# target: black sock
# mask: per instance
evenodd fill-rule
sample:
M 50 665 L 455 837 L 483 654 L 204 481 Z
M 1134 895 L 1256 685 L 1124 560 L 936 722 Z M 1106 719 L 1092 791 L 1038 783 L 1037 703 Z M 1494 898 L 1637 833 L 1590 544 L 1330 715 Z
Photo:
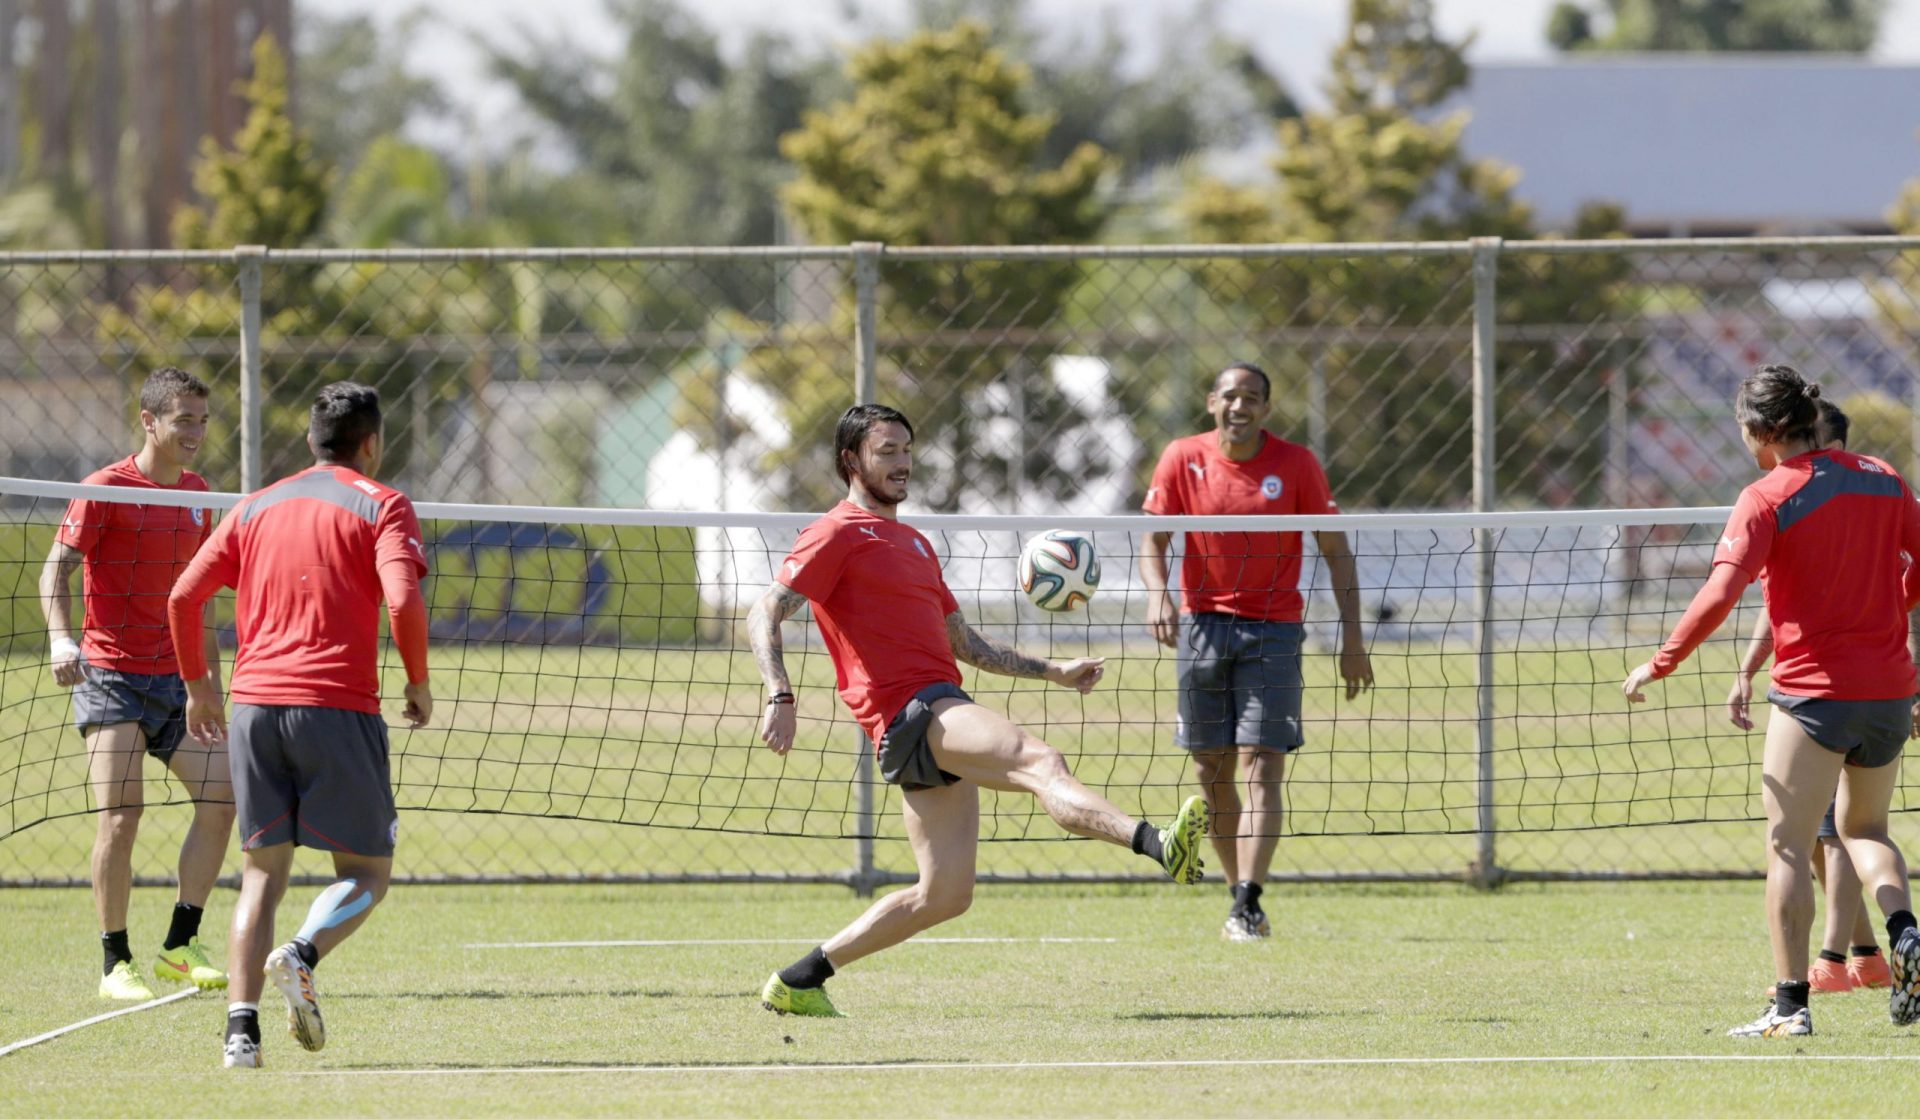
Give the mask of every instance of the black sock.
M 103 966 L 103 974 L 110 973 L 116 964 L 123 962 L 131 962 L 132 958 L 129 946 L 127 929 L 123 929 L 115 932 L 106 932 L 101 934 L 104 961 Z
M 1164 850 L 1159 831 L 1150 824 L 1142 820 L 1137 826 L 1130 845 L 1133 852 L 1144 855 L 1157 863 L 1164 863 Z
M 1784 1017 L 1790 1016 L 1800 1010 L 1806 1008 L 1810 990 L 1809 983 L 1802 981 L 1783 981 L 1778 982 L 1776 989 L 1775 1008 L 1777 1014 Z
M 1236 914 L 1245 912 L 1248 907 L 1246 895 L 1246 888 L 1249 883 L 1237 881 L 1230 884 L 1230 895 L 1233 902 L 1229 913 Z
M 289 942 L 295 952 L 310 971 L 319 963 L 319 953 L 312 943 L 296 936 Z
M 778 973 L 781 981 L 791 988 L 802 989 L 819 988 L 835 974 L 835 969 L 826 956 L 823 948 L 817 947 L 794 964 Z
M 1886 926 L 1890 945 L 1896 944 L 1903 932 L 1916 927 L 1915 915 L 1909 910 L 1901 910 L 1893 913 L 1886 918 Z
M 170 928 L 166 938 L 163 942 L 163 948 L 168 949 L 183 947 L 199 934 L 203 908 L 178 901 L 172 912 Z
M 1264 887 L 1259 883 L 1251 881 L 1242 882 L 1244 889 L 1244 900 L 1245 908 L 1248 912 L 1255 913 L 1263 912 L 1260 902 Z
M 230 1038 L 237 1035 L 244 1035 L 256 1044 L 260 1041 L 260 1032 L 258 1024 L 257 1004 L 240 1004 L 230 1008 L 227 1023 L 226 1036 Z
M 1818 952 L 1818 958 L 1821 960 L 1836 963 L 1844 963 L 1846 958 L 1843 954 L 1830 950 L 1823 949 Z
M 1872 957 L 1880 955 L 1880 948 L 1877 944 L 1854 945 L 1850 950 L 1852 956 L 1857 958 L 1866 957 Z

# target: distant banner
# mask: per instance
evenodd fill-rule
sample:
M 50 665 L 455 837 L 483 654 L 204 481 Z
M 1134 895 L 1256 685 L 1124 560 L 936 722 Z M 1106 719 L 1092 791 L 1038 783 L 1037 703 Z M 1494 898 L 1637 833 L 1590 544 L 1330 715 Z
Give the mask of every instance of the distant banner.
M 685 530 L 493 522 L 452 524 L 429 542 L 431 574 L 426 584 L 432 637 L 439 640 L 550 643 L 681 640 L 692 637 L 696 602 L 691 534 Z

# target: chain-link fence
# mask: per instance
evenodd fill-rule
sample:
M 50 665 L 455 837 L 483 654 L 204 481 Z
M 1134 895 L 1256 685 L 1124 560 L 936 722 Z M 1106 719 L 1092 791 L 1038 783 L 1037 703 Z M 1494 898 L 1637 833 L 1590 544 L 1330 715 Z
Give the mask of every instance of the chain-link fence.
M 250 489 L 306 464 L 305 410 L 317 385 L 347 377 L 380 387 L 388 409 L 388 476 L 421 501 L 781 511 L 821 509 L 841 495 L 828 452 L 834 418 L 858 398 L 904 409 L 918 428 L 917 501 L 936 512 L 1100 514 L 1136 510 L 1163 444 L 1210 427 L 1204 397 L 1215 371 L 1238 359 L 1260 363 L 1274 379 L 1273 430 L 1317 451 L 1347 511 L 1708 505 L 1724 503 L 1753 475 L 1727 406 L 1738 381 L 1759 361 L 1796 363 L 1853 417 L 1853 446 L 1910 471 L 1920 459 L 1920 243 L 1896 237 L 1367 245 L 736 249 L 0 254 L 0 474 L 71 481 L 135 448 L 138 383 L 159 364 L 182 364 L 214 385 L 216 430 L 198 464 L 217 489 Z M 653 829 L 430 813 L 411 826 L 410 869 L 417 876 L 746 875 L 854 878 L 908 869 L 904 846 L 884 842 L 853 864 L 846 843 L 728 836 L 690 848 Z M 1759 863 L 1753 828 L 1718 824 L 1659 828 L 1657 842 L 1619 830 L 1532 834 L 1497 846 L 1496 863 L 1522 873 L 1746 874 Z M 1275 869 L 1280 876 L 1456 876 L 1489 853 L 1473 836 L 1288 839 Z M 0 845 L 0 877 L 82 879 L 89 819 L 43 824 Z M 1052 844 L 989 844 L 985 868 L 1019 876 L 1098 866 Z M 171 837 L 142 845 L 142 875 L 165 875 Z M 185 821 L 155 810 L 148 829 L 163 832 Z

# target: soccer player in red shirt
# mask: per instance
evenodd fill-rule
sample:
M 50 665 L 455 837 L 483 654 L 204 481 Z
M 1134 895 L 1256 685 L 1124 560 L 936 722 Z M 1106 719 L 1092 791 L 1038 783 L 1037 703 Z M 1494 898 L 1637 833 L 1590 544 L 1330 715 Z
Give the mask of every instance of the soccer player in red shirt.
M 155 995 L 132 960 L 127 933 L 133 846 L 144 804 L 143 755 L 150 754 L 167 766 L 194 802 L 194 814 L 181 847 L 178 866 L 179 889 L 169 931 L 152 969 L 158 978 L 214 989 L 226 986 L 227 976 L 211 963 L 197 936 L 204 905 L 222 867 L 234 821 L 226 749 L 183 740 L 185 696 L 166 619 L 167 593 L 214 527 L 210 509 L 81 500 L 70 503 L 43 568 L 39 589 L 50 638 L 54 682 L 73 689 L 74 723 L 86 742 L 90 782 L 100 818 L 91 858 L 93 893 L 105 956 L 100 997 L 147 1001 Z M 144 446 L 138 453 L 86 477 L 84 483 L 142 489 L 208 490 L 205 479 L 188 469 L 205 439 L 209 413 L 209 387 L 184 370 L 165 366 L 147 377 L 140 394 Z M 74 642 L 69 580 L 75 567 L 82 567 L 85 623 L 80 643 Z M 208 686 L 218 692 L 218 650 L 209 632 L 201 656 L 211 666 Z
M 1778 1037 L 1811 1035 L 1807 952 L 1813 909 L 1809 859 L 1820 817 L 1839 789 L 1837 827 L 1854 866 L 1886 915 L 1892 982 L 1889 1017 L 1903 1027 L 1920 1018 L 1920 931 L 1916 931 L 1904 858 L 1886 829 L 1904 741 L 1920 724 L 1906 615 L 1920 600 L 1911 560 L 1920 556 L 1920 504 L 1892 467 L 1874 458 L 1815 447 L 1818 389 L 1788 365 L 1767 365 L 1743 382 L 1735 402 L 1735 419 L 1763 477 L 1743 490 L 1715 551 L 1713 572 L 1657 655 L 1630 673 L 1622 685 L 1629 702 L 1644 702 L 1643 686 L 1669 674 L 1722 623 L 1752 579 L 1760 578 L 1776 656 L 1768 698 L 1778 710 L 1768 723 L 1762 771 L 1769 844 L 1767 915 L 1777 981 L 1775 1000 L 1756 1021 L 1730 1030 L 1731 1036 Z
M 874 743 L 883 779 L 901 787 L 906 827 L 920 876 L 914 885 L 881 898 L 844 930 L 765 982 L 762 1004 L 776 1012 L 839 1018 L 823 986 L 838 969 L 966 912 L 971 903 L 979 835 L 979 788 L 1033 794 L 1063 830 L 1122 846 L 1153 859 L 1176 882 L 1198 882 L 1206 812 L 1200 797 L 1191 797 L 1164 831 L 1134 820 L 1074 778 L 1060 752 L 966 695 L 957 661 L 1002 675 L 1042 679 L 1087 694 L 1103 675 L 1101 657 L 1054 662 L 1021 653 L 972 629 L 945 583 L 939 559 L 924 535 L 897 521 L 897 507 L 908 495 L 914 432 L 902 413 L 880 405 L 858 405 L 843 415 L 836 430 L 835 469 L 848 488 L 847 498 L 803 531 L 747 622 L 757 665 L 769 691 L 760 736 L 777 755 L 789 752 L 795 737 L 795 700 L 784 663 L 779 625 L 809 601 L 835 666 L 839 695 Z
M 432 710 L 427 661 L 427 616 L 418 581 L 428 570 L 414 510 L 406 495 L 374 481 L 384 446 L 378 393 L 370 387 L 342 381 L 322 389 L 311 409 L 308 440 L 317 464 L 248 497 L 227 516 L 173 590 L 168 611 L 176 642 L 198 642 L 206 600 L 220 587 L 235 587 L 238 648 L 231 681 L 231 761 L 245 863 L 228 949 L 233 972 L 224 1060 L 227 1067 L 260 1067 L 258 1004 L 264 979 L 271 979 L 288 1005 L 289 1032 L 309 1051 L 321 1050 L 326 1039 L 313 982 L 313 966 L 359 927 L 387 891 L 398 824 L 390 782 L 388 735 L 380 714 L 378 635 L 382 599 L 406 670 L 405 715 L 411 727 L 426 726 Z M 296 845 L 326 850 L 332 857 L 337 878 L 315 900 L 292 941 L 272 950 L 275 912 L 286 887 Z M 221 702 L 197 657 L 182 657 L 189 733 L 206 742 L 220 741 L 229 730 Z
M 1856 987 L 1883 988 L 1891 986 L 1891 973 L 1876 941 L 1859 880 L 1838 834 L 1835 805 L 1830 804 L 1821 822 L 1810 860 L 1815 881 L 1823 886 L 1827 903 L 1821 950 L 1809 970 L 1810 993 L 1844 993 Z M 1728 698 L 1728 714 L 1734 725 L 1746 731 L 1754 727 L 1749 713 L 1753 678 L 1772 656 L 1773 638 L 1769 620 L 1763 612 L 1755 621 L 1753 633 Z M 1840 408 L 1823 398 L 1818 401 L 1819 416 L 1815 436 L 1818 447 L 1829 450 L 1846 450 L 1850 420 Z M 1778 992 L 1769 988 L 1769 998 Z
M 1156 641 L 1177 651 L 1179 690 L 1175 743 L 1191 753 L 1202 792 L 1213 814 L 1212 842 L 1230 887 L 1231 905 L 1221 936 L 1228 941 L 1253 941 L 1271 934 L 1260 900 L 1282 827 L 1282 782 L 1287 755 L 1302 745 L 1302 536 L 1300 532 L 1186 533 L 1178 610 L 1168 591 L 1170 532 L 1150 532 L 1138 566 L 1148 597 L 1149 628 Z M 1237 362 L 1219 373 L 1206 399 L 1216 430 L 1172 441 L 1163 451 L 1143 507 L 1155 515 L 1316 515 L 1338 513 L 1323 468 L 1311 451 L 1263 430 L 1272 403 L 1270 378 L 1255 365 Z M 1343 531 L 1315 531 L 1316 544 L 1327 564 L 1341 624 L 1339 668 L 1350 701 L 1374 681 L 1361 626 L 1355 562 Z M 1236 762 L 1245 763 L 1248 797 L 1245 809 L 1235 784 Z

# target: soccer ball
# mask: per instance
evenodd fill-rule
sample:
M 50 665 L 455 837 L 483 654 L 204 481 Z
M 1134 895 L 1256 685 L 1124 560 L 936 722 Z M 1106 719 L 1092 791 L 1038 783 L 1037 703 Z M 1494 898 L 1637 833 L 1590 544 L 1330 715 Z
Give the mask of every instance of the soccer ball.
M 1019 560 L 1018 577 L 1020 588 L 1034 605 L 1051 612 L 1071 611 L 1088 601 L 1098 588 L 1100 581 L 1099 561 L 1090 538 L 1079 532 L 1068 530 L 1050 530 L 1034 536 L 1025 543 Z

